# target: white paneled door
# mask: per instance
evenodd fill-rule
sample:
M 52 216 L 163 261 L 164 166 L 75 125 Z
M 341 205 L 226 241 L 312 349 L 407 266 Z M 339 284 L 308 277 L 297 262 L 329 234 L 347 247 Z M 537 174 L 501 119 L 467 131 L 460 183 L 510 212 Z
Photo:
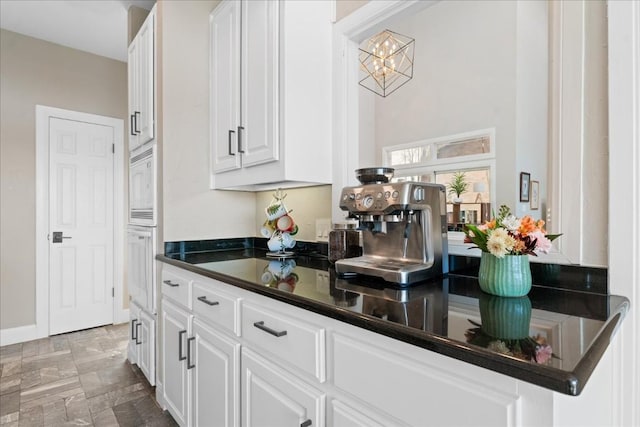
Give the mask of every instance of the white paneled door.
M 51 117 L 49 123 L 49 246 L 50 277 L 49 294 L 49 331 L 50 335 L 113 323 L 113 274 L 114 252 L 113 183 L 114 163 L 112 149 L 114 141 L 114 127 Z

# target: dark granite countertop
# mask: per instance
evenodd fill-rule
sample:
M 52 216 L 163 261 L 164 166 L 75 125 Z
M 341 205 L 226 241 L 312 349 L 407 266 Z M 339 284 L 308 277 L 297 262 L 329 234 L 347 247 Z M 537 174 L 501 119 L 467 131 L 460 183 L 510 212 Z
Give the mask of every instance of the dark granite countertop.
M 268 258 L 264 250 L 252 248 L 253 243 L 189 247 L 189 242 L 165 244 L 166 255 L 157 255 L 158 260 L 259 294 L 448 356 L 568 395 L 579 395 L 628 309 L 629 303 L 625 297 L 606 294 L 606 270 L 548 265 L 531 265 L 535 283 L 528 296 L 520 298 L 500 298 L 483 293 L 477 285 L 477 260 L 464 257 L 450 257 L 451 273 L 440 279 L 428 281 L 406 288 L 398 288 L 388 283 L 372 280 L 338 278 L 322 251 L 306 250 L 305 254 L 284 260 Z

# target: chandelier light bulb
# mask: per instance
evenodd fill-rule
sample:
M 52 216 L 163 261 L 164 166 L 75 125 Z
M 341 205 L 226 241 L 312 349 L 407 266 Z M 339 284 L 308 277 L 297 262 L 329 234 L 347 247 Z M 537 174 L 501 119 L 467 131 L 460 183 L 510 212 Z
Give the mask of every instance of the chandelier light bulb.
M 385 30 L 360 44 L 360 60 L 362 75 L 359 84 L 381 96 L 385 97 L 413 78 L 414 39 L 389 30 Z

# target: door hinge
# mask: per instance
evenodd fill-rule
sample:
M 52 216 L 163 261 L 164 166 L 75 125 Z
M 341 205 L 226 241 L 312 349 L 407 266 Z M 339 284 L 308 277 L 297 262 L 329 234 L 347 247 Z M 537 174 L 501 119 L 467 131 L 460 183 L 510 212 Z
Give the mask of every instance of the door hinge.
M 112 286 L 112 298 L 116 297 L 115 296 L 115 290 Z
M 112 144 L 112 153 L 115 153 L 115 144 Z

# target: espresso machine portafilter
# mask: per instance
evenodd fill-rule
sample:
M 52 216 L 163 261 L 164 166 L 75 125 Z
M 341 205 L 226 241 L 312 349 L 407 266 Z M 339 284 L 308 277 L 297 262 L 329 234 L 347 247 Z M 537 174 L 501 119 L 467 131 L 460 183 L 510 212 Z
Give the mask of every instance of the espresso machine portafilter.
M 335 261 L 336 273 L 344 276 L 357 274 L 378 277 L 401 286 L 405 286 L 448 273 L 447 228 L 446 220 L 445 187 L 441 185 L 418 182 L 388 182 L 394 170 L 390 168 L 369 168 L 356 171 L 363 185 L 343 188 L 339 207 L 359 219 L 363 237 L 363 256 Z

